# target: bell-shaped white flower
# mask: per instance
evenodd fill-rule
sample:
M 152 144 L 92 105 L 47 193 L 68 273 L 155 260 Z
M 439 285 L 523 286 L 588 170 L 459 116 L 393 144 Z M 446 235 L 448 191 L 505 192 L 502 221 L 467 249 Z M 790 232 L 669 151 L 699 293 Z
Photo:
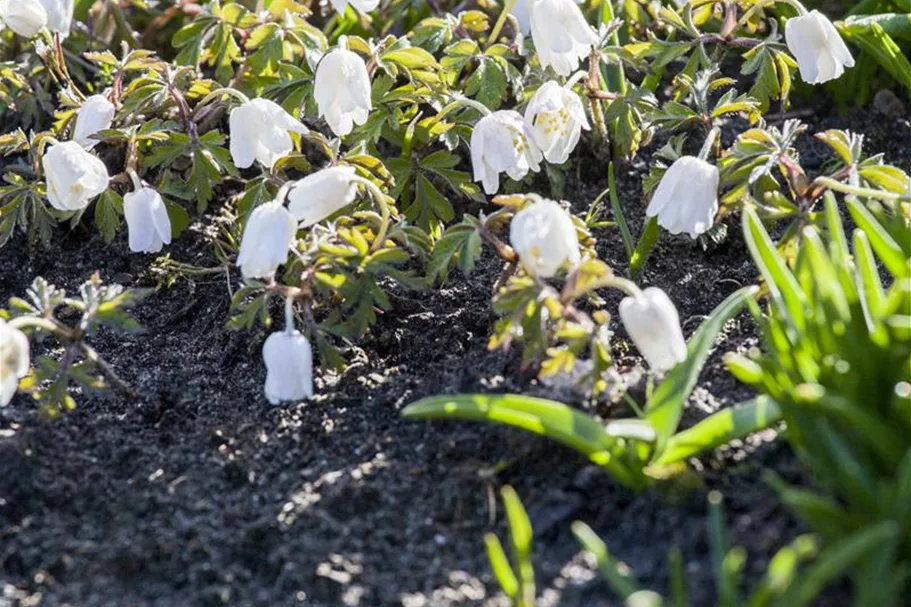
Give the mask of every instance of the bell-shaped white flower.
M 539 88 L 526 107 L 525 114 L 525 121 L 532 126 L 535 140 L 548 162 L 559 164 L 566 162 L 579 141 L 582 129 L 589 130 L 590 126 L 581 99 L 576 93 L 554 81 L 549 81 Z
M 664 291 L 656 287 L 650 287 L 643 290 L 639 295 L 624 298 L 619 305 L 619 314 L 622 322 L 632 340 L 651 368 L 657 372 L 668 371 L 687 358 L 687 347 L 683 336 L 677 309 Z
M 26 38 L 33 38 L 48 22 L 48 14 L 41 2 L 37 0 L 0 0 L 0 19 L 17 34 Z
M 4 406 L 9 403 L 17 391 L 19 379 L 27 375 L 29 371 L 29 354 L 30 350 L 28 338 L 17 328 L 7 324 L 5 320 L 0 317 L 0 406 Z
M 815 9 L 807 14 L 789 19 L 785 28 L 785 37 L 788 48 L 796 58 L 802 79 L 809 84 L 820 84 L 840 77 L 844 72 L 846 67 L 853 67 L 855 63 L 854 59 L 840 35 L 830 20 Z
M 482 183 L 486 193 L 492 195 L 498 192 L 500 180 L 499 175 L 504 172 L 517 181 L 523 179 L 530 170 L 536 172 L 540 170 L 540 163 L 543 156 L 535 141 L 531 127 L 518 112 L 510 110 L 501 110 L 482 117 L 475 126 L 471 138 L 470 143 L 474 180 Z
M 253 99 L 231 110 L 229 119 L 230 139 L 230 151 L 235 165 L 239 168 L 250 168 L 256 160 L 264 166 L 271 168 L 277 160 L 291 152 L 295 148 L 289 132 L 308 134 L 309 130 L 277 104 L 267 99 Z
M 363 58 L 357 54 L 344 48 L 336 48 L 325 55 L 318 64 L 315 77 L 314 93 L 318 106 L 319 113 L 327 122 L 333 132 L 340 137 L 348 135 L 354 129 L 354 124 L 362 125 L 367 122 L 372 107 L 370 78 Z
M 340 14 L 344 14 L 349 4 L 362 13 L 367 13 L 373 11 L 378 7 L 380 0 L 330 0 L 332 5 Z
M 580 61 L 590 53 L 592 46 L 598 42 L 597 34 L 586 21 L 580 9 L 573 0 L 535 0 L 531 7 L 530 26 L 532 38 L 542 67 L 552 67 L 560 76 L 568 76 L 578 68 Z
M 300 227 L 308 227 L 328 217 L 351 203 L 357 194 L 356 170 L 350 166 L 333 166 L 321 170 L 306 177 L 295 184 L 288 194 L 290 212 L 298 220 Z
M 289 250 L 294 240 L 297 229 L 297 224 L 293 216 L 279 200 L 258 206 L 250 215 L 243 234 L 237 262 L 245 278 L 268 278 L 274 276 L 276 269 L 287 261 Z
M 649 217 L 657 216 L 659 224 L 673 234 L 688 233 L 693 239 L 708 230 L 712 225 L 719 206 L 718 195 L 720 175 L 717 167 L 696 157 L 685 156 L 680 158 L 667 170 L 653 196 L 646 212 Z
M 50 31 L 59 33 L 65 36 L 70 33 L 74 12 L 74 8 L 75 0 L 39 0 L 47 12 L 47 26 Z
M 95 95 L 88 98 L 78 112 L 73 132 L 73 139 L 87 150 L 91 150 L 99 142 L 91 137 L 99 132 L 110 128 L 115 114 L 115 107 L 104 95 Z
M 263 347 L 263 356 L 267 371 L 265 386 L 265 396 L 273 406 L 286 401 L 295 401 L 311 397 L 313 393 L 313 371 L 312 348 L 306 337 L 297 331 L 273 332 L 267 339 Z
M 522 265 L 529 273 L 542 278 L 552 278 L 561 268 L 578 264 L 581 258 L 576 228 L 568 213 L 557 203 L 551 200 L 543 199 L 531 204 L 517 213 L 511 222 L 510 231 L 510 243 L 517 253 Z
M 109 176 L 105 165 L 98 157 L 88 152 L 78 142 L 70 141 L 54 145 L 43 155 L 42 164 L 46 179 L 48 200 L 53 207 L 62 211 L 77 211 L 85 208 L 96 197 L 103 193 L 108 188 Z
M 531 32 L 530 28 L 531 8 L 536 0 L 517 0 L 510 12 L 515 17 L 520 29 L 523 34 L 527 35 Z
M 172 231 L 171 224 L 167 209 L 161 196 L 155 189 L 148 187 L 143 187 L 135 191 L 127 194 L 123 197 L 123 209 L 128 229 L 129 248 L 134 252 L 155 253 L 160 251 L 164 244 L 170 244 Z

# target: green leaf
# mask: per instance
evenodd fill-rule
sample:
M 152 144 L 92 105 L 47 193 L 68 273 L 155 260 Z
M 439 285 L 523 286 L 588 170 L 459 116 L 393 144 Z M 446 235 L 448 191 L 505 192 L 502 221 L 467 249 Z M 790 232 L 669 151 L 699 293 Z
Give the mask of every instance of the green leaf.
M 879 65 L 887 71 L 899 83 L 911 91 L 911 63 L 905 53 L 879 23 L 874 21 L 868 21 L 865 28 L 841 26 L 841 31 L 849 41 L 855 44 L 874 57 Z
M 873 215 L 855 197 L 847 197 L 846 201 L 850 214 L 859 227 L 865 232 L 873 248 L 888 271 L 896 277 L 905 277 L 911 274 L 909 261 L 904 255 L 902 249 Z
M 519 590 L 519 583 L 511 567 L 502 545 L 496 535 L 492 533 L 487 533 L 484 537 L 484 541 L 491 568 L 501 588 L 506 595 L 514 600 L 518 596 Z
M 626 252 L 631 265 L 635 251 L 635 247 L 631 233 L 620 203 L 616 185 L 615 170 L 615 164 L 611 162 L 608 168 L 608 180 L 609 196 L 613 215 L 619 227 Z
M 123 200 L 117 193 L 110 189 L 104 192 L 96 203 L 94 211 L 94 217 L 96 226 L 101 230 L 103 237 L 106 243 L 110 243 L 113 239 L 121 224 L 121 216 L 123 213 Z
M 406 407 L 402 413 L 405 419 L 451 419 L 491 422 L 515 427 L 545 436 L 592 457 L 598 456 L 614 444 L 615 440 L 607 435 L 604 428 L 599 422 L 564 404 L 554 401 L 519 395 L 477 395 L 448 395 L 426 398 Z
M 751 286 L 738 290 L 719 305 L 699 328 L 688 343 L 688 355 L 686 360 L 676 366 L 661 383 L 647 404 L 645 419 L 651 423 L 658 435 L 656 454 L 660 457 L 678 426 L 684 406 L 697 383 L 699 375 L 722 327 L 742 309 L 748 300 L 754 297 L 759 288 Z
M 589 552 L 595 557 L 599 572 L 614 592 L 622 599 L 626 599 L 631 595 L 639 591 L 639 584 L 631 575 L 629 569 L 611 555 L 606 545 L 588 525 L 580 521 L 572 523 L 572 533 L 585 550 Z
M 640 273 L 652 250 L 657 243 L 660 236 L 660 228 L 658 222 L 657 217 L 652 217 L 647 223 L 638 243 L 630 258 L 630 269 L 631 275 L 635 277 Z
M 775 402 L 767 397 L 760 397 L 755 399 L 715 413 L 691 428 L 676 434 L 669 440 L 666 448 L 654 464 L 660 466 L 672 464 L 697 455 L 769 427 L 782 419 L 781 410 Z

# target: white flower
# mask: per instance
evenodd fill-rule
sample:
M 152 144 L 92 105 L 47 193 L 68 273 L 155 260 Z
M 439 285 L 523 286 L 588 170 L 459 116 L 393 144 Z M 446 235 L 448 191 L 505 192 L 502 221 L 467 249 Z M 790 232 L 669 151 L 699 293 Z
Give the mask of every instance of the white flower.
M 336 10 L 341 14 L 345 12 L 349 4 L 362 13 L 367 13 L 373 11 L 378 7 L 380 0 L 331 0 L 331 3 Z
M 619 307 L 619 315 L 627 332 L 640 352 L 654 371 L 663 372 L 671 369 L 687 358 L 687 347 L 683 336 L 677 309 L 664 291 L 656 287 L 648 287 L 637 297 L 627 297 L 622 300 Z
M 123 199 L 123 209 L 128 229 L 130 249 L 134 252 L 154 253 L 160 251 L 164 244 L 171 244 L 171 225 L 166 206 L 161 196 L 154 188 L 144 187 L 136 191 L 126 194 Z
M 273 332 L 267 339 L 263 348 L 263 356 L 267 371 L 265 386 L 265 396 L 271 404 L 276 405 L 284 401 L 295 401 L 311 397 L 313 393 L 313 371 L 312 348 L 307 338 L 297 331 Z
M 70 31 L 74 12 L 74 0 L 39 0 L 47 12 L 47 28 L 53 32 L 57 32 L 64 35 L 68 35 Z
M 232 110 L 229 118 L 230 138 L 230 151 L 235 164 L 239 168 L 249 168 L 256 161 L 269 168 L 280 158 L 291 152 L 294 147 L 289 132 L 307 134 L 309 130 L 277 104 L 267 99 L 254 99 Z
M 0 406 L 4 406 L 9 403 L 17 391 L 19 379 L 27 375 L 29 371 L 29 341 L 23 332 L 8 324 L 0 317 Z
M 530 32 L 530 26 L 531 8 L 535 1 L 536 0 L 517 0 L 510 12 L 516 19 L 520 29 L 523 34 L 528 35 Z
M 39 0 L 0 0 L 0 18 L 17 34 L 26 38 L 33 38 L 48 23 L 48 14 L 44 7 Z
M 470 143 L 474 180 L 482 183 L 486 193 L 490 195 L 495 194 L 499 188 L 499 174 L 505 172 L 513 179 L 518 181 L 524 178 L 530 170 L 538 172 L 543 155 L 535 142 L 531 128 L 521 115 L 511 110 L 500 110 L 481 118 L 475 126 L 471 138 Z
M 673 234 L 688 233 L 693 239 L 708 230 L 712 225 L 719 206 L 717 194 L 720 180 L 718 168 L 701 159 L 690 156 L 685 156 L 678 159 L 666 172 L 652 198 L 646 212 L 649 217 L 657 216 L 659 224 Z
M 568 213 L 558 204 L 552 200 L 542 199 L 526 207 L 515 215 L 510 225 L 510 243 L 518 254 L 523 267 L 531 274 L 544 278 L 552 278 L 560 268 L 577 264 L 581 258 L 576 229 Z
M 103 193 L 108 187 L 109 177 L 106 167 L 98 157 L 86 151 L 75 140 L 54 145 L 43 155 L 42 164 L 46 179 L 48 200 L 53 207 L 62 211 L 77 211 L 85 208 L 96 197 Z
M 525 121 L 533 127 L 534 137 L 544 156 L 550 163 L 561 164 L 565 162 L 579 141 L 582 129 L 590 130 L 590 126 L 581 99 L 577 94 L 554 81 L 549 81 L 539 88 L 530 101 L 525 111 Z
M 587 22 L 578 6 L 571 0 L 535 0 L 531 7 L 530 27 L 533 42 L 543 68 L 550 66 L 561 76 L 568 76 L 579 66 L 580 60 L 589 54 L 592 46 L 598 41 L 597 35 Z
M 72 139 L 89 151 L 99 142 L 91 137 L 103 130 L 109 129 L 112 123 L 115 112 L 115 106 L 103 95 L 94 95 L 87 99 L 77 114 Z
M 245 278 L 268 278 L 273 276 L 277 268 L 287 260 L 290 247 L 296 235 L 297 225 L 293 216 L 278 200 L 258 206 L 251 214 L 243 234 L 237 262 Z
M 344 48 L 336 48 L 325 55 L 318 65 L 315 77 L 314 95 L 317 101 L 319 113 L 327 122 L 334 133 L 341 138 L 353 130 L 354 124 L 362 125 L 366 123 L 372 108 L 371 93 L 371 85 L 365 62 L 359 55 Z
M 356 172 L 352 166 L 335 166 L 323 169 L 306 177 L 295 184 L 288 194 L 290 212 L 300 223 L 300 227 L 308 227 L 326 218 L 351 203 L 357 195 L 357 184 L 354 179 Z
M 809 84 L 819 84 L 838 78 L 844 73 L 845 67 L 853 67 L 855 63 L 854 59 L 835 27 L 826 16 L 814 10 L 805 15 L 789 19 L 786 24 L 785 35 L 787 46 L 798 62 L 801 78 Z

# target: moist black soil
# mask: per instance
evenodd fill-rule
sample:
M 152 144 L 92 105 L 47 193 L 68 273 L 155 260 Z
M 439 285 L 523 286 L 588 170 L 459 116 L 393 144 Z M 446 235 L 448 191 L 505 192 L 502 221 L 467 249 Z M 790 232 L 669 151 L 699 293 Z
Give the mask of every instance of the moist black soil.
M 677 547 L 684 555 L 693 605 L 711 605 L 714 589 L 706 539 L 706 493 L 714 488 L 724 495 L 730 537 L 748 551 L 747 580 L 756 580 L 776 550 L 805 531 L 762 480 L 770 470 L 791 482 L 809 484 L 787 446 L 770 431 L 693 462 L 699 473 L 636 496 L 571 451 L 517 431 L 467 423 L 420 423 L 401 420 L 400 409 L 418 398 L 441 393 L 522 391 L 584 406 L 581 397 L 569 390 L 539 385 L 521 372 L 516 356 L 485 349 L 493 322 L 489 295 L 500 266 L 487 255 L 471 277 L 455 274 L 444 288 L 418 292 L 393 290 L 393 306 L 352 354 L 353 363 L 343 374 L 319 373 L 316 399 L 294 406 L 272 407 L 263 398 L 262 329 L 250 333 L 225 331 L 229 297 L 225 275 L 181 281 L 152 295 L 135 313 L 148 331 L 133 338 L 99 334 L 96 348 L 142 396 L 133 403 L 115 395 L 77 395 L 79 409 L 53 422 L 42 421 L 23 396 L 0 412 L 0 605 L 165 606 L 389 605 L 424 606 L 505 604 L 487 565 L 482 538 L 487 530 L 503 533 L 502 511 L 495 497 L 503 484 L 515 485 L 533 520 L 539 593 L 542 605 L 619 605 L 574 541 L 568 526 L 576 518 L 588 522 L 648 588 L 667 588 L 666 551 Z M 104 279 L 132 286 L 154 286 L 150 256 L 129 254 L 123 234 L 109 247 L 91 228 L 61 229 L 50 251 L 30 251 L 21 237 L 11 242 L 0 255 L 0 301 L 22 293 L 36 274 L 72 291 L 96 269 Z M 724 245 L 705 250 L 686 238 L 663 236 L 644 273 L 643 282 L 664 287 L 678 306 L 687 335 L 726 296 L 757 277 L 734 222 Z M 745 315 L 729 323 L 688 405 L 685 425 L 753 396 L 724 370 L 722 354 L 758 344 L 754 325 Z M 867 149 L 911 170 L 910 122 L 857 110 L 847 117 L 806 117 L 815 131 L 844 127 L 867 134 Z M 589 160 L 567 185 L 566 196 L 580 211 L 606 186 L 604 162 Z M 202 235 L 212 218 L 204 218 L 168 248 L 174 259 L 200 266 L 216 265 Z M 621 201 L 636 233 L 644 211 L 640 186 L 644 159 L 620 171 Z M 619 233 L 607 228 L 597 233 L 601 257 L 617 267 L 624 267 Z M 808 137 L 802 139 L 802 159 L 809 172 L 822 167 L 826 148 Z M 643 367 L 634 350 L 619 346 L 619 371 L 635 384 Z M 820 604 L 839 604 L 837 592 Z

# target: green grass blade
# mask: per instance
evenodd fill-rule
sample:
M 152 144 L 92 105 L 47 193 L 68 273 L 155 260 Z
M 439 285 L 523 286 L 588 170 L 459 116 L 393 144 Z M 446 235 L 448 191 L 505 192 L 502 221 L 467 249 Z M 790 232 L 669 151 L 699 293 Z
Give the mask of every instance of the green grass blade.
M 554 401 L 519 395 L 477 395 L 446 395 L 427 398 L 408 406 L 402 413 L 403 417 L 410 419 L 452 419 L 489 422 L 506 425 L 532 432 L 552 439 L 591 457 L 604 452 L 616 443 L 616 437 L 608 436 L 603 426 L 596 420 L 564 404 Z
M 608 168 L 608 180 L 609 196 L 612 212 L 621 233 L 621 237 L 626 251 L 628 259 L 631 265 L 635 249 L 634 241 L 620 203 L 617 190 L 615 174 L 615 164 L 611 162 Z
M 703 323 L 689 341 L 687 359 L 672 370 L 655 391 L 646 408 L 646 420 L 650 422 L 657 433 L 658 448 L 656 452 L 660 456 L 671 437 L 676 431 L 685 404 L 696 385 L 701 371 L 715 342 L 717 336 L 724 324 L 736 315 L 757 292 L 757 288 L 752 286 L 740 289 L 721 303 Z
M 856 223 L 864 232 L 869 239 L 873 249 L 889 272 L 896 277 L 904 277 L 910 275 L 909 262 L 905 257 L 902 249 L 873 215 L 865 206 L 853 197 L 848 197 L 846 201 L 850 214 Z
M 501 543 L 495 534 L 491 533 L 487 533 L 484 537 L 484 541 L 492 571 L 504 593 L 514 602 L 519 592 L 519 582 L 512 569 Z
M 773 300 L 786 308 L 797 330 L 802 330 L 805 325 L 804 296 L 796 279 L 787 267 L 784 261 L 778 253 L 772 240 L 755 211 L 748 207 L 743 213 L 743 228 L 746 241 L 754 261 L 757 265 L 765 280 L 772 295 Z
M 645 227 L 638 243 L 630 258 L 630 270 L 631 276 L 635 277 L 643 268 L 648 258 L 650 253 L 656 244 L 660 235 L 660 228 L 656 217 L 652 217 L 647 223 Z
M 660 466 L 676 463 L 710 450 L 769 427 L 782 419 L 782 413 L 776 402 L 766 396 L 755 399 L 715 413 L 691 428 L 670 437 L 666 448 L 654 464 Z
M 626 566 L 621 563 L 610 554 L 606 545 L 589 526 L 579 520 L 572 524 L 572 531 L 578 542 L 595 557 L 599 572 L 614 592 L 623 599 L 639 591 L 638 582 L 634 579 Z
M 895 522 L 888 521 L 868 526 L 847 536 L 833 544 L 821 554 L 818 560 L 800 576 L 800 578 L 783 598 L 780 604 L 792 607 L 801 607 L 812 603 L 826 585 L 849 571 L 859 561 L 886 542 L 892 541 L 901 532 Z
M 506 485 L 501 491 L 506 513 L 510 534 L 511 544 L 518 571 L 518 583 L 521 605 L 533 606 L 535 602 L 535 581 L 534 570 L 531 558 L 533 538 L 533 531 L 529 517 L 518 495 L 512 487 Z

